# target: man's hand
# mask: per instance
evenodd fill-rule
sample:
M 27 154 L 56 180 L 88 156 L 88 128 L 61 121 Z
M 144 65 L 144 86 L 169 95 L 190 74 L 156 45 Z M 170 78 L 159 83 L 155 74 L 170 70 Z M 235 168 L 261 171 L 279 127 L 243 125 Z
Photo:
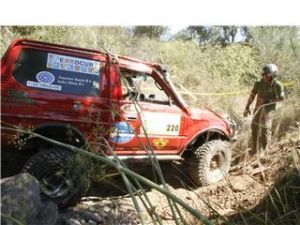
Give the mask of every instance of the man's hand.
M 252 112 L 248 109 L 245 109 L 243 113 L 243 116 L 246 117 L 250 115 L 251 113 Z

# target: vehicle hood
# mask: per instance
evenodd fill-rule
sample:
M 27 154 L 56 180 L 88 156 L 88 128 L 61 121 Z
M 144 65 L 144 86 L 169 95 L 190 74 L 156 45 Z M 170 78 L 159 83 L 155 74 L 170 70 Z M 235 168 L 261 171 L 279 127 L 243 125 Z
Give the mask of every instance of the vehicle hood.
M 223 114 L 216 112 L 211 109 L 202 109 L 192 108 L 191 111 L 191 119 L 195 121 L 195 122 L 200 121 L 198 122 L 205 121 L 210 122 L 211 126 L 218 128 L 216 127 L 222 128 L 229 131 L 230 136 L 234 136 L 235 135 L 236 127 L 235 123 L 227 114 Z
M 219 115 L 211 110 L 201 109 L 196 108 L 192 108 L 191 111 L 191 118 L 197 120 L 203 120 L 203 118 L 211 119 L 212 120 L 218 118 L 218 119 L 222 119 L 221 116 L 217 116 Z

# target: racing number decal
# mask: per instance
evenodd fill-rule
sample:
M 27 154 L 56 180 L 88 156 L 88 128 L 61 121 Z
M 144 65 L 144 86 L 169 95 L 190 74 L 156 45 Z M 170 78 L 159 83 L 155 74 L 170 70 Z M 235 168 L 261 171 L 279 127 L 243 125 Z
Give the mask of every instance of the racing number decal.
M 142 119 L 143 125 L 146 130 L 147 134 L 164 135 L 179 135 L 181 118 L 181 115 L 178 114 L 166 113 L 146 112 L 145 111 L 142 115 Z M 144 133 L 142 128 L 141 133 Z
M 167 130 L 168 132 L 179 131 L 179 125 L 169 124 L 167 126 Z

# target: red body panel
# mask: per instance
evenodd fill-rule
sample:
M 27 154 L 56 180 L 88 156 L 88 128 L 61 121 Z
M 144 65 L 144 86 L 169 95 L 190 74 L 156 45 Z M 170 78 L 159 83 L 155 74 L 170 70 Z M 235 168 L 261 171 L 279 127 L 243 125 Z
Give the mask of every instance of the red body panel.
M 47 124 L 64 124 L 77 128 L 90 143 L 97 143 L 100 137 L 104 137 L 111 145 L 116 153 L 120 155 L 145 155 L 145 149 L 153 149 L 156 154 L 180 155 L 190 143 L 200 134 L 209 130 L 214 130 L 229 138 L 233 132 L 229 124 L 216 114 L 209 111 L 189 109 L 177 96 L 174 90 L 162 78 L 157 69 L 159 65 L 144 62 L 126 57 L 118 57 L 98 51 L 21 39 L 12 43 L 1 60 L 1 116 L 2 126 L 9 124 L 35 128 Z M 35 49 L 57 54 L 68 55 L 65 57 L 76 57 L 88 60 L 94 60 L 101 63 L 99 93 L 95 96 L 83 96 L 31 88 L 20 83 L 13 77 L 13 69 L 22 49 Z M 138 106 L 132 101 L 122 99 L 121 79 L 119 74 L 120 68 L 132 70 L 143 73 L 150 74 L 172 100 L 173 104 L 160 104 L 149 102 L 139 102 Z M 2 146 L 9 145 L 10 134 L 2 129 Z M 130 127 L 133 132 L 120 135 L 122 141 L 115 141 L 119 134 L 112 131 L 126 129 Z

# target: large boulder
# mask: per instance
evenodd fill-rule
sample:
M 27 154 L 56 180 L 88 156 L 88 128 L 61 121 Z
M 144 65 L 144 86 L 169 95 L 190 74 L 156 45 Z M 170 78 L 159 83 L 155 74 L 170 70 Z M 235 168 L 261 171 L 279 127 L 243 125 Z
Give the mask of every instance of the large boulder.
M 40 224 L 47 225 L 51 225 L 55 224 L 58 216 L 58 209 L 55 203 L 47 201 L 42 201 L 40 193 L 40 188 L 39 183 L 34 177 L 27 173 L 22 173 L 15 176 L 9 177 L 1 180 L 1 210 L 2 224 L 20 224 L 35 225 Z

